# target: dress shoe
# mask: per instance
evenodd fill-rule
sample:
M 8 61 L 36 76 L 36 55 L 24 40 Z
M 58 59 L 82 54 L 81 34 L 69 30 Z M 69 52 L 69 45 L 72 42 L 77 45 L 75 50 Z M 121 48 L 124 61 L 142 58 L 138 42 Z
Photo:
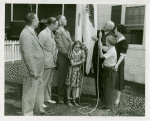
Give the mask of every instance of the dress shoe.
M 74 100 L 79 104 L 80 104 L 80 100 L 81 99 L 77 98 Z
M 101 105 L 100 107 L 99 105 L 99 109 L 102 109 L 106 106 L 102 104 Z
M 120 105 L 120 101 L 118 104 L 114 104 L 113 108 L 118 108 Z
M 47 112 L 48 111 L 43 110 L 39 112 L 41 113 L 39 114 L 43 114 L 42 115 L 44 114 L 47 115 L 51 114 Z
M 70 99 L 68 99 L 67 102 L 67 106 L 71 106 L 72 108 L 73 105 L 70 101 Z
M 47 107 L 44 103 L 43 106 L 43 108 L 46 108 Z
M 73 100 L 73 105 L 76 106 L 80 106 L 75 100 L 74 98 Z
M 104 107 L 100 109 L 104 110 L 110 110 L 112 108 L 108 108 L 104 106 Z
M 33 114 L 36 116 L 45 115 L 49 115 L 51 113 L 49 113 L 44 110 L 40 110 L 42 111 L 36 112 Z
M 61 104 L 64 104 L 64 100 L 60 99 L 59 100 L 58 102 Z
M 56 102 L 57 101 L 49 100 L 47 101 L 46 102 L 55 104 Z

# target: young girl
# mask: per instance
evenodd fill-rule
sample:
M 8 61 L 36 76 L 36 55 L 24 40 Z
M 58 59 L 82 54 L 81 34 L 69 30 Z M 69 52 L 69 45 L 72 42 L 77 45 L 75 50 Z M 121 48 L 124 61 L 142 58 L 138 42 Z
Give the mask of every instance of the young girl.
M 72 46 L 72 48 L 68 55 L 70 60 L 71 66 L 70 64 L 69 70 L 65 84 L 67 85 L 67 104 L 68 106 L 72 106 L 74 105 L 78 106 L 80 105 L 76 102 L 75 97 L 76 99 L 76 88 L 79 88 L 81 86 L 82 82 L 82 76 L 81 67 L 82 65 L 85 61 L 85 54 L 83 50 L 81 50 L 82 44 L 80 41 L 75 41 L 75 42 Z M 70 99 L 71 89 L 72 91 L 73 101 L 71 104 Z

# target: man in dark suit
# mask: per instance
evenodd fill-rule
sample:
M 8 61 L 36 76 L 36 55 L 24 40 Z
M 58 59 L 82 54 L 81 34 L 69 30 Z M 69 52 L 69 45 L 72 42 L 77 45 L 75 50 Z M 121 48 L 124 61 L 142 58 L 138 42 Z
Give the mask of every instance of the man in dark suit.
M 57 59 L 58 67 L 58 97 L 59 103 L 63 104 L 64 102 L 65 92 L 66 94 L 65 83 L 66 79 L 69 68 L 69 66 L 70 62 L 68 58 L 68 51 L 72 43 L 73 43 L 71 39 L 69 31 L 65 30 L 65 26 L 67 25 L 67 21 L 65 17 L 66 16 L 60 15 L 58 16 L 57 17 L 59 23 L 59 27 L 56 32 L 55 35 L 56 44 L 58 51 Z
M 99 77 L 98 81 L 98 85 L 97 84 L 97 69 L 98 63 L 97 65 L 98 59 L 98 41 L 96 41 L 93 52 L 93 57 L 92 59 L 94 71 L 95 80 L 96 92 L 96 99 L 98 96 L 98 89 L 99 87 L 99 97 L 102 98 L 103 92 L 103 84 L 102 86 L 103 82 L 103 73 L 104 71 L 102 67 L 102 62 L 103 64 L 104 59 L 100 59 L 99 57 L 99 73 L 98 77 Z M 114 23 L 111 21 L 107 21 L 103 27 L 103 30 L 101 31 L 102 33 L 102 39 L 103 51 L 105 51 L 106 53 L 107 49 L 106 44 L 105 45 L 106 39 L 106 37 L 110 35 L 115 36 L 112 30 L 114 29 Z M 100 30 L 98 33 L 99 35 Z M 97 85 L 98 87 L 97 89 Z

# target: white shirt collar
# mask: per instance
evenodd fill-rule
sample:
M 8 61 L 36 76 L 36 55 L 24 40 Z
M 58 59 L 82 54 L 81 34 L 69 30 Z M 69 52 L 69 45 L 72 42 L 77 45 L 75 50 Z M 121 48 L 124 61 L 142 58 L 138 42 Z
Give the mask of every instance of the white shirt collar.
M 47 27 L 46 29 L 47 29 L 51 36 L 52 37 L 54 38 L 55 37 L 52 31 Z
M 52 31 L 47 27 L 48 32 L 51 34 L 52 34 Z
M 117 43 L 125 39 L 125 37 L 123 36 L 119 38 L 117 36 Z
M 105 35 L 110 32 L 105 32 L 104 31 Z
M 116 49 L 115 48 L 115 46 L 114 46 L 110 48 L 109 47 L 108 51 Z
M 34 29 L 28 26 L 27 26 L 30 30 L 35 31 Z
M 65 29 L 61 27 L 60 27 L 64 32 L 65 30 Z

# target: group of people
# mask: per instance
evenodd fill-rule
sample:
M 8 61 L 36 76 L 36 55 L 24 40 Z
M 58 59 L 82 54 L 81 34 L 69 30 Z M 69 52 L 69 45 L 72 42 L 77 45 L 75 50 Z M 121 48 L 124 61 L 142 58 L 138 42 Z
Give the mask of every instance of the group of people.
M 22 114 L 26 116 L 27 115 L 32 115 L 37 113 L 44 114 L 49 114 L 43 109 L 48 106 L 44 105 L 44 101 L 50 103 L 55 103 L 57 102 L 51 99 L 51 89 L 56 65 L 58 68 L 58 103 L 63 104 L 65 103 L 69 106 L 79 106 L 79 91 L 81 87 L 83 82 L 82 77 L 82 65 L 85 63 L 87 54 L 89 50 L 86 45 L 79 41 L 72 41 L 69 31 L 66 30 L 65 27 L 67 23 L 65 16 L 61 15 L 57 16 L 57 18 L 53 17 L 48 18 L 47 23 L 47 27 L 43 30 L 37 35 L 35 29 L 38 27 L 39 23 L 38 17 L 34 13 L 30 13 L 25 16 L 26 26 L 22 31 L 20 35 L 19 41 L 21 57 L 22 62 L 25 66 L 28 71 L 26 75 L 23 79 L 23 84 L 22 107 Z M 100 31 L 97 38 L 95 37 L 92 38 L 95 43 L 93 54 L 93 64 L 95 77 L 96 91 L 96 96 L 102 100 L 103 104 L 102 108 L 107 109 L 112 108 L 113 105 L 119 105 L 121 92 L 124 88 L 124 58 L 128 49 L 128 45 L 123 35 L 125 31 L 124 25 L 118 25 L 113 33 L 114 25 L 113 21 L 108 21 L 104 26 L 103 31 Z M 114 93 L 115 89 L 118 89 L 117 98 L 114 99 Z M 98 94 L 98 87 L 99 89 L 99 96 Z M 99 77 L 97 81 L 97 76 Z M 55 34 L 53 33 L 55 30 Z
M 100 98 L 102 102 L 102 109 L 110 109 L 114 107 L 118 107 L 120 103 L 120 99 L 122 90 L 124 90 L 124 67 L 125 63 L 124 59 L 127 53 L 128 45 L 127 41 L 124 36 L 125 32 L 126 34 L 125 26 L 121 24 L 120 24 L 115 27 L 115 24 L 111 21 L 107 21 L 104 26 L 103 29 L 103 31 L 100 31 L 98 35 L 98 38 L 94 38 L 94 39 L 96 42 L 94 47 L 93 56 L 93 65 L 95 77 L 96 91 L 96 98 Z
M 34 13 L 30 13 L 25 16 L 26 26 L 22 31 L 19 39 L 21 58 L 22 62 L 25 66 L 28 71 L 23 81 L 22 109 L 22 115 L 45 114 L 49 114 L 43 109 L 47 106 L 43 102 L 53 103 L 57 102 L 51 99 L 51 88 L 53 80 L 53 76 L 55 71 L 55 67 L 58 66 L 58 103 L 63 104 L 66 102 L 68 106 L 75 106 L 73 105 L 79 106 L 76 99 L 79 97 L 79 92 L 77 95 L 77 89 L 81 88 L 82 82 L 82 78 L 81 65 L 85 62 L 87 53 L 87 48 L 84 44 L 79 41 L 73 42 L 71 38 L 70 34 L 65 28 L 66 24 L 67 26 L 67 21 L 65 16 L 60 15 L 56 17 L 58 18 L 52 17 L 48 18 L 47 23 L 47 27 L 43 30 L 37 35 L 35 30 L 38 26 L 39 22 L 38 17 Z M 72 96 L 72 102 L 70 100 Z M 55 30 L 55 36 L 54 32 Z

